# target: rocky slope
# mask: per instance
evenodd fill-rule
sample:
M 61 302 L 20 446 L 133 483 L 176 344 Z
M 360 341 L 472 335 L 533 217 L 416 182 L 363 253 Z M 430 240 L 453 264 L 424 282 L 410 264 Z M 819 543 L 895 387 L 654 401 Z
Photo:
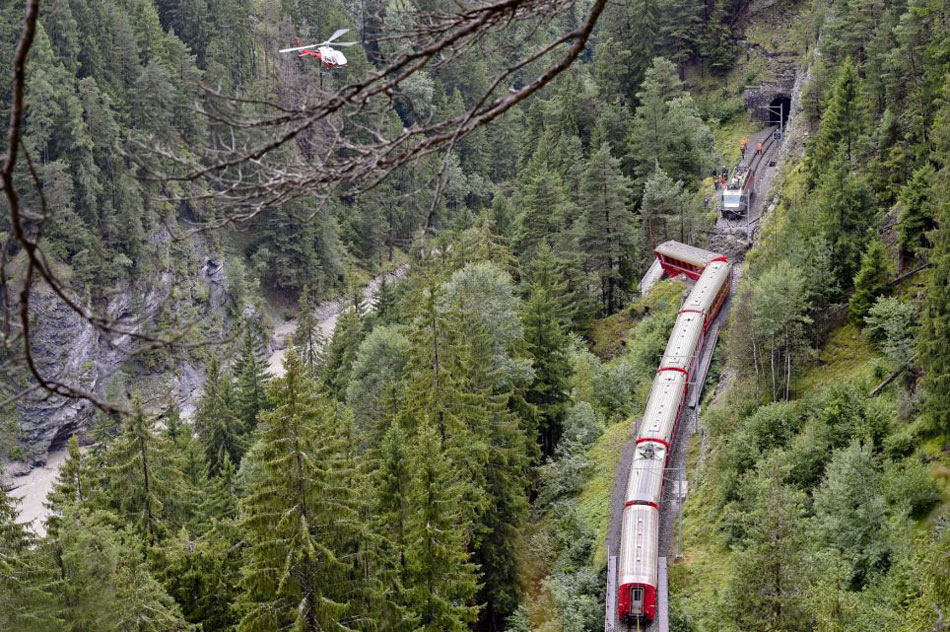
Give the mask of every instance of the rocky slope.
M 187 406 L 201 383 L 203 372 L 201 360 L 186 352 L 177 353 L 172 359 L 133 355 L 137 344 L 130 336 L 110 334 L 95 327 L 58 299 L 48 287 L 38 287 L 31 300 L 34 317 L 33 350 L 38 367 L 47 375 L 58 376 L 72 384 L 106 397 L 122 397 L 132 383 L 148 405 L 174 399 L 182 406 Z M 226 330 L 232 323 L 235 311 L 222 258 L 201 235 L 192 235 L 184 249 L 164 227 L 154 238 L 156 261 L 172 262 L 151 278 L 121 282 L 101 302 L 100 312 L 124 329 L 138 333 L 146 332 L 164 319 L 209 323 L 218 331 Z M 70 436 L 79 432 L 81 440 L 98 411 L 91 402 L 41 394 L 21 400 L 17 406 L 20 460 L 3 465 L 7 475 L 21 474 L 46 463 L 48 451 L 60 448 Z
M 40 439 L 38 446 L 46 446 L 46 451 L 31 463 L 19 462 L 15 470 L 8 469 L 6 483 L 15 497 L 19 499 L 19 522 L 30 524 L 36 533 L 44 535 L 43 522 L 47 514 L 44 503 L 66 455 L 63 445 L 72 433 L 83 431 L 94 413 L 88 403 L 70 406 L 67 400 L 55 412 L 56 416 L 37 426 L 40 433 L 53 433 L 50 441 L 41 434 L 36 434 Z M 176 398 L 185 418 L 189 417 L 194 408 L 203 378 L 203 368 L 193 362 L 182 362 L 177 366 L 181 373 L 165 376 L 175 387 Z M 268 365 L 272 374 L 279 376 L 283 374 L 282 362 L 297 323 L 291 319 L 275 326 L 269 347 Z M 329 339 L 332 335 L 339 315 L 348 305 L 347 299 L 340 298 L 319 303 L 315 310 L 321 332 Z M 371 308 L 383 279 L 393 281 L 401 279 L 408 270 L 408 265 L 402 265 L 390 273 L 378 276 L 363 288 L 364 304 Z M 218 298 L 228 300 L 220 265 L 215 267 L 211 261 L 200 270 L 199 277 L 222 291 Z M 65 329 L 59 331 L 49 331 L 50 335 L 66 333 Z M 223 303 L 217 309 L 225 308 Z

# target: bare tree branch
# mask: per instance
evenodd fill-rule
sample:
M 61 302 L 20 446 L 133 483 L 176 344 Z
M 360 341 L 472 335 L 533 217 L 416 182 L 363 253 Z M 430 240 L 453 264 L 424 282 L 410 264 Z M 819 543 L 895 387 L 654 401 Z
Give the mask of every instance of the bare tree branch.
M 220 88 L 203 87 L 194 110 L 211 125 L 207 145 L 191 148 L 182 140 L 128 139 L 125 153 L 150 180 L 171 184 L 166 200 L 193 205 L 199 218 L 208 206 L 223 211 L 212 219 L 178 220 L 192 227 L 183 235 L 166 222 L 166 229 L 176 240 L 203 231 L 246 225 L 261 213 L 307 198 L 317 198 L 302 212 L 286 207 L 287 214 L 304 223 L 327 210 L 330 200 L 361 195 L 376 188 L 402 166 L 442 152 L 442 166 L 430 183 L 413 182 L 395 195 L 411 200 L 421 191 L 432 195 L 422 229 L 433 229 L 439 200 L 445 187 L 449 160 L 460 140 L 494 120 L 546 86 L 581 55 L 608 0 L 593 0 L 579 24 L 556 33 L 577 0 L 493 0 L 456 4 L 458 11 L 416 13 L 406 29 L 377 40 L 392 49 L 380 56 L 380 66 L 354 82 L 338 87 L 336 77 L 326 77 L 331 89 L 306 84 L 301 94 L 278 87 L 278 99 L 224 94 Z M 39 195 L 42 214 L 24 208 L 14 182 L 20 150 L 26 151 L 23 143 L 27 60 L 37 28 L 39 0 L 29 0 L 13 67 L 13 96 L 2 178 L 12 231 L 0 248 L 0 299 L 5 316 L 0 334 L 3 350 L 19 349 L 16 359 L 35 383 L 20 386 L 0 406 L 42 390 L 48 395 L 87 400 L 106 413 L 125 414 L 130 411 L 60 376 L 49 375 L 36 360 L 32 337 L 35 314 L 31 299 L 39 284 L 83 321 L 90 324 L 117 347 L 133 339 L 137 346 L 128 355 L 161 349 L 172 350 L 222 342 L 188 343 L 189 325 L 174 333 L 148 331 L 145 314 L 130 324 L 127 318 L 98 314 L 57 277 L 42 251 L 38 231 L 48 214 L 40 175 L 25 152 L 25 161 Z M 466 112 L 442 118 L 421 115 L 403 83 L 417 72 L 439 70 L 493 46 L 492 33 L 502 42 L 499 58 L 506 59 Z M 385 127 L 398 103 L 409 112 L 414 123 L 397 131 Z M 6 270 L 17 247 L 24 253 L 25 269 L 12 288 Z M 389 234 L 387 243 L 403 243 L 397 235 Z

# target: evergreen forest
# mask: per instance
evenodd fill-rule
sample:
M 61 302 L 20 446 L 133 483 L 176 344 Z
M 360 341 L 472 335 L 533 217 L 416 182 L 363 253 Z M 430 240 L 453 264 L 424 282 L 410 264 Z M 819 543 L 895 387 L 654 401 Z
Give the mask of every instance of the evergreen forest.
M 478 3 L 428 0 L 0 0 L 3 213 L 0 217 L 0 472 L 0 631 L 213 632 L 585 632 L 603 629 L 612 487 L 632 424 L 638 420 L 688 285 L 668 278 L 643 294 L 639 284 L 659 244 L 671 240 L 728 254 L 736 280 L 684 460 L 690 487 L 681 522 L 682 557 L 669 559 L 669 626 L 675 632 L 941 632 L 950 626 L 950 0 L 492 0 Z M 716 173 L 740 159 L 739 143 L 767 126 L 745 95 L 785 82 L 792 108 L 754 231 L 726 233 L 719 220 Z M 36 521 L 25 524 L 19 479 L 55 450 L 66 451 Z M 279 49 L 320 41 L 346 28 L 343 68 Z

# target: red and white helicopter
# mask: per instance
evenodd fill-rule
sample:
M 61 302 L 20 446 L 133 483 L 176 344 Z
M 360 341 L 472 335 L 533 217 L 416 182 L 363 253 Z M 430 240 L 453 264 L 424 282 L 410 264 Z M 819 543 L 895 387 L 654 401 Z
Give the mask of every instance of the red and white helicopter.
M 317 44 L 305 45 L 301 45 L 300 39 L 296 38 L 297 47 L 289 48 L 279 50 L 280 53 L 284 53 L 300 51 L 300 57 L 312 56 L 317 58 L 325 68 L 333 68 L 342 67 L 347 64 L 347 60 L 341 51 L 336 50 L 332 47 L 347 47 L 360 43 L 355 41 L 347 42 L 335 42 L 336 39 L 351 29 L 340 29 L 335 32 L 325 41 Z

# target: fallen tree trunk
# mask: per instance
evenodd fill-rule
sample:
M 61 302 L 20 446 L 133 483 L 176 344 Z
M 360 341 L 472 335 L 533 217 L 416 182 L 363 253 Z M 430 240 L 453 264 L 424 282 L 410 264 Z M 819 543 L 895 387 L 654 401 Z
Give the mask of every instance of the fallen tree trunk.
M 892 286 L 897 284 L 915 274 L 920 271 L 930 267 L 932 265 L 928 262 L 900 275 L 887 283 L 888 286 Z
M 909 367 L 913 363 L 915 358 L 912 357 L 881 383 L 870 392 L 869 397 L 875 397 L 880 394 L 883 390 Z

